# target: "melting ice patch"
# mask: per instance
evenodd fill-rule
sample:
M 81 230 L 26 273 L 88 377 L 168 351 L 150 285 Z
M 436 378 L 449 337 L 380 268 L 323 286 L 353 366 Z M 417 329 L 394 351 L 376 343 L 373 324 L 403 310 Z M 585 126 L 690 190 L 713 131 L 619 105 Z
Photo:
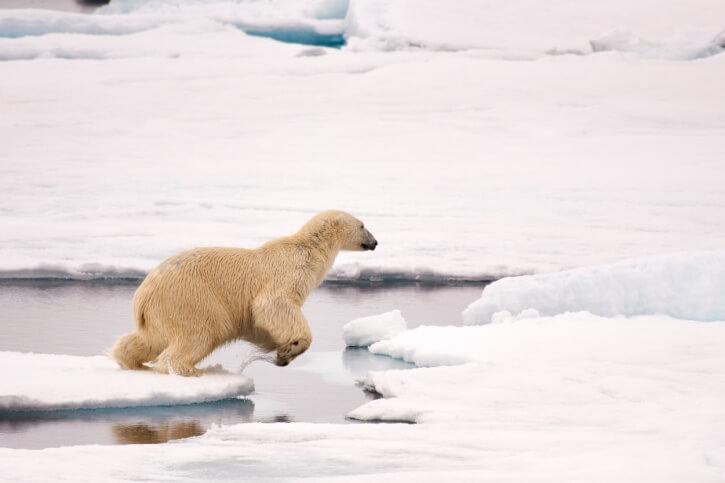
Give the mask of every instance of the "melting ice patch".
M 217 401 L 251 393 L 254 389 L 253 380 L 241 374 L 232 374 L 216 368 L 209 369 L 207 373 L 199 378 L 157 374 L 150 371 L 123 371 L 112 361 L 105 356 L 86 357 L 61 355 L 0 352 L 0 365 L 8 369 L 0 380 L 0 411 L 78 409 L 135 407 L 140 406 L 157 406 Z
M 515 316 L 532 307 L 543 315 L 553 315 L 565 312 L 587 311 L 602 316 L 654 314 L 662 314 L 682 319 L 709 321 L 725 319 L 725 251 L 707 251 L 637 259 L 609 265 L 583 268 L 548 274 L 504 278 L 491 284 L 485 288 L 480 299 L 471 304 L 462 314 L 465 324 L 485 324 L 491 322 L 499 312 L 506 311 Z M 507 318 L 499 315 L 500 321 Z
M 148 56 L 167 56 L 204 53 L 218 57 L 224 50 L 226 56 L 240 49 L 237 44 L 251 42 L 240 33 L 269 38 L 285 42 L 319 46 L 338 47 L 344 43 L 343 32 L 347 2 L 342 0 L 297 2 L 279 0 L 275 1 L 183 1 L 157 1 L 151 2 L 115 1 L 91 15 L 40 10 L 0 10 L 0 59 L 10 60 L 46 56 L 74 58 L 106 58 Z M 102 38 L 109 36 L 118 38 L 114 40 Z M 44 37 L 43 42 L 32 37 Z
M 360 347 L 367 346 L 378 341 L 391 338 L 405 331 L 407 327 L 405 320 L 399 310 L 395 310 L 381 314 L 355 319 L 346 324 L 343 328 L 343 338 L 348 347 Z

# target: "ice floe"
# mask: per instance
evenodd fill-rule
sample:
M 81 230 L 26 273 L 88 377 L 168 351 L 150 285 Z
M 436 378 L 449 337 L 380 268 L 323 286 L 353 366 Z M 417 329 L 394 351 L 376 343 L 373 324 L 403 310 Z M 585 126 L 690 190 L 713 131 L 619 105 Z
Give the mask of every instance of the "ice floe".
M 355 319 L 346 324 L 343 328 L 343 338 L 347 346 L 354 347 L 359 347 L 366 346 L 385 339 L 388 339 L 405 331 L 407 327 L 405 320 L 399 310 L 394 310 L 382 314 Z
M 0 352 L 0 364 L 8 369 L 0 380 L 0 411 L 36 411 L 66 409 L 120 408 L 124 407 L 173 405 L 215 401 L 250 394 L 254 389 L 253 380 L 241 374 L 231 374 L 219 368 L 207 368 L 207 373 L 197 378 L 157 374 L 150 371 L 122 371 L 115 362 L 104 356 L 84 357 L 67 355 Z

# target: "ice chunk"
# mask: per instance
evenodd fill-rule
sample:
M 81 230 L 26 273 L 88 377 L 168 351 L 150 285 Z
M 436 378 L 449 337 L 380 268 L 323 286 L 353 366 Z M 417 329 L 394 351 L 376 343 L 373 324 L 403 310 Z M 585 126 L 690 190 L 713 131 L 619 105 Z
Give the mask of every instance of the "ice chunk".
M 202 377 L 185 377 L 159 374 L 149 371 L 133 371 L 121 370 L 112 360 L 103 356 L 85 357 L 64 355 L 0 352 L 0 365 L 10 369 L 0 380 L 0 411 L 40 410 L 123 407 L 187 404 L 221 400 L 251 393 L 254 389 L 253 380 L 241 374 L 232 374 L 217 368 L 210 369 Z
M 385 339 L 388 339 L 406 330 L 406 323 L 399 310 L 395 310 L 381 314 L 355 319 L 346 324 L 343 328 L 343 337 L 347 346 L 366 346 Z
M 505 278 L 485 287 L 481 298 L 470 305 L 463 313 L 464 322 L 469 325 L 505 321 L 507 311 L 510 316 L 531 317 L 525 309 L 533 308 L 543 315 L 553 315 L 565 312 L 585 311 L 604 316 L 622 315 L 661 314 L 683 319 L 708 321 L 725 319 L 725 300 L 722 296 L 725 291 L 725 251 L 706 251 L 636 259 L 610 265 L 583 268 L 548 274 Z
M 450 327 L 422 326 L 417 328 L 403 332 L 393 338 L 379 341 L 371 345 L 369 349 L 371 353 L 386 355 L 414 363 L 418 366 L 424 367 L 461 364 L 471 361 L 471 353 L 475 354 L 479 347 L 478 337 L 481 333 L 474 330 L 479 327 Z

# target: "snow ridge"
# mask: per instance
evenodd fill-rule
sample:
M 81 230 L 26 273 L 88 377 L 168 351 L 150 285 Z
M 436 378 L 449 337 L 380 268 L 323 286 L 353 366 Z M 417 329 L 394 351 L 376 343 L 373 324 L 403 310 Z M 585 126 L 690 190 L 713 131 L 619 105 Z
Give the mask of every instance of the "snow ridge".
M 582 268 L 553 273 L 504 278 L 493 283 L 485 288 L 480 299 L 471 304 L 463 313 L 463 322 L 469 325 L 486 324 L 491 322 L 497 312 L 506 311 L 515 316 L 527 309 L 533 309 L 546 316 L 569 312 L 585 311 L 605 317 L 651 314 L 660 314 L 682 319 L 704 321 L 725 320 L 725 250 L 694 252 L 629 260 L 614 264 Z

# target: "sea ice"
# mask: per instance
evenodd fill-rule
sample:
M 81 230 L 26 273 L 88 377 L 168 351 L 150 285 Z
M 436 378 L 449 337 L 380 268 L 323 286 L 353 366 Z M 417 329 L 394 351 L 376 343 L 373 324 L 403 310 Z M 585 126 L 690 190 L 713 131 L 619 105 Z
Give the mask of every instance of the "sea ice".
M 495 321 L 497 313 L 504 311 L 517 315 L 531 307 L 543 315 L 553 315 L 565 312 L 585 311 L 604 316 L 650 314 L 663 314 L 682 319 L 701 320 L 725 320 L 725 251 L 694 252 L 636 259 L 609 265 L 587 267 L 554 273 L 504 278 L 486 286 L 480 299 L 472 303 L 463 313 L 463 319 L 465 324 L 483 324 Z
M 0 380 L 0 412 L 7 411 L 46 410 L 92 408 L 111 408 L 187 404 L 220 400 L 248 394 L 254 390 L 253 380 L 241 374 L 232 374 L 217 368 L 209 368 L 207 373 L 197 378 L 158 374 L 150 371 L 122 371 L 115 362 L 104 356 L 86 357 L 63 355 L 8 352 L 0 352 L 0 365 L 8 369 Z
M 343 328 L 343 338 L 347 346 L 356 346 L 360 347 L 369 345 L 382 340 L 388 339 L 405 331 L 407 327 L 405 320 L 402 316 L 400 310 L 395 310 L 381 314 L 355 319 L 347 323 Z
M 686 250 L 716 249 L 725 245 L 725 198 L 719 184 L 725 173 L 719 150 L 725 99 L 720 94 L 725 55 L 690 63 L 636 60 L 612 53 L 586 57 L 558 56 L 534 62 L 509 62 L 478 58 L 474 53 L 333 53 L 317 57 L 295 57 L 301 48 L 263 39 L 226 32 L 217 41 L 231 45 L 210 56 L 247 52 L 226 62 L 183 55 L 177 59 L 143 57 L 100 61 L 48 59 L 0 63 L 3 141 L 0 153 L 0 221 L 0 277 L 117 278 L 138 277 L 172 253 L 195 246 L 258 246 L 268 239 L 294 232 L 316 211 L 336 206 L 361 217 L 381 241 L 373 257 L 342 252 L 328 277 L 337 280 L 480 280 L 614 262 L 624 258 Z M 144 33 L 148 39 L 106 39 L 121 48 L 206 49 L 191 33 Z M 68 37 L 81 49 L 101 48 L 98 40 Z M 394 150 L 368 140 L 394 138 Z M 183 41 L 155 41 L 167 34 L 181 36 Z M 408 89 L 406 79 L 415 78 L 419 89 Z M 54 48 L 54 39 L 36 38 Z M 648 85 L 648 89 L 632 91 L 632 85 Z M 47 83 L 49 70 L 57 82 Z M 298 160 L 316 159 L 311 166 Z
M 374 257 L 342 253 L 328 276 L 336 280 L 483 280 L 614 262 L 626 258 L 688 250 L 721 249 L 725 244 L 722 144 L 725 97 L 721 95 L 725 55 L 689 61 L 668 61 L 629 53 L 599 52 L 592 55 L 548 55 L 548 49 L 589 48 L 589 39 L 599 39 L 599 51 L 618 41 L 637 48 L 647 38 L 665 48 L 680 29 L 686 45 L 689 30 L 722 45 L 721 0 L 688 2 L 524 2 L 462 1 L 455 9 L 442 2 L 395 2 L 353 1 L 347 16 L 360 27 L 344 49 L 319 48 L 317 57 L 302 55 L 309 47 L 247 35 L 236 23 L 284 30 L 300 24 L 327 36 L 345 9 L 345 2 L 115 2 L 93 16 L 29 10 L 0 10 L 0 59 L 0 78 L 0 193 L 0 278 L 138 278 L 173 252 L 196 246 L 254 246 L 297 229 L 312 213 L 329 208 L 341 208 L 362 217 L 382 241 Z M 375 46 L 389 38 L 415 48 L 390 51 Z M 499 58 L 524 50 L 533 61 L 506 61 Z
M 645 56 L 684 59 L 713 55 L 724 50 L 719 37 L 725 30 L 721 19 L 725 11 L 725 5 L 718 0 L 695 0 L 686 4 L 675 0 L 616 0 L 605 2 L 590 0 L 574 2 L 567 0 L 551 0 L 544 2 L 533 0 L 512 0 L 503 3 L 497 0 L 457 0 L 455 6 L 435 0 L 352 0 L 346 19 L 345 34 L 349 47 L 356 50 L 386 50 L 409 49 L 444 50 L 450 51 L 479 49 L 494 57 L 528 59 L 549 55 L 576 54 L 580 55 L 609 50 L 638 53 Z

